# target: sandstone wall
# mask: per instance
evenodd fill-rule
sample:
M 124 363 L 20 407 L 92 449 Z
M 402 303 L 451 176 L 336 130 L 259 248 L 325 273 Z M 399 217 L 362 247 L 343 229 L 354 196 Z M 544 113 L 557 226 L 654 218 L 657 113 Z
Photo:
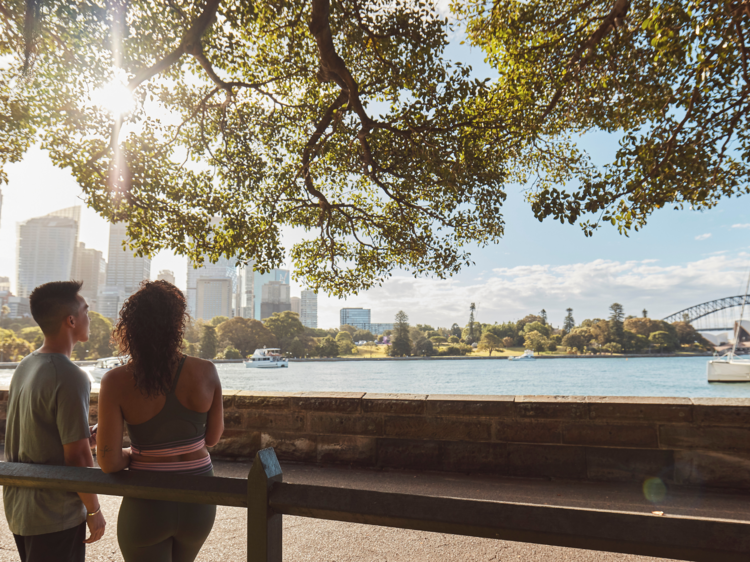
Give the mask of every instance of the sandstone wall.
M 595 480 L 639 481 L 653 476 L 671 484 L 750 488 L 750 399 L 698 398 L 627 398 L 621 397 L 425 395 L 356 393 L 287 393 L 229 390 L 224 392 L 225 432 L 221 442 L 212 449 L 212 455 L 231 458 L 249 458 L 260 448 L 272 446 L 281 460 L 371 467 Z M 7 389 L 0 391 L 0 425 L 4 435 Z M 96 421 L 97 395 L 92 393 L 91 422 Z

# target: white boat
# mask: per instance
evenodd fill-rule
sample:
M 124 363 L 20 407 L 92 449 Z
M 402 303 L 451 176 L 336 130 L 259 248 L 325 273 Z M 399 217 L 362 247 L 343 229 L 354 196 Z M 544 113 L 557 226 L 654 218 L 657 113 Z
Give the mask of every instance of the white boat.
M 707 366 L 707 378 L 708 382 L 750 382 L 750 359 L 739 359 L 736 355 L 736 350 L 742 334 L 745 330 L 743 326 L 743 320 L 745 304 L 750 286 L 750 275 L 749 275 L 740 315 L 739 321 L 735 323 L 734 336 L 734 340 L 732 350 L 720 358 L 708 361 Z
M 244 362 L 246 368 L 281 368 L 288 367 L 288 359 L 281 356 L 279 348 L 264 348 L 255 350 L 253 356 Z
M 707 368 L 707 374 L 708 382 L 750 382 L 750 359 L 743 359 L 737 358 L 731 351 L 720 358 L 708 361 Z
M 127 358 L 114 357 L 100 358 L 93 367 L 89 371 L 89 373 L 97 382 L 100 381 L 104 374 L 112 369 L 123 365 Z
M 520 356 L 512 356 L 508 358 L 511 361 L 531 361 L 535 360 L 534 354 L 532 350 L 527 350 L 523 351 L 525 352 Z

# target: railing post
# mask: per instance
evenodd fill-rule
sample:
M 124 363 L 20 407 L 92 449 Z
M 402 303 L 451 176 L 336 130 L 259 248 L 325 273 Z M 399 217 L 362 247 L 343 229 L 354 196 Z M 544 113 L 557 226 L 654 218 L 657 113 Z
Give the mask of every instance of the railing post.
M 282 515 L 274 513 L 270 510 L 268 501 L 271 488 L 275 482 L 281 482 L 283 477 L 281 469 L 273 448 L 266 448 L 257 452 L 248 477 L 248 527 L 247 562 L 282 562 Z

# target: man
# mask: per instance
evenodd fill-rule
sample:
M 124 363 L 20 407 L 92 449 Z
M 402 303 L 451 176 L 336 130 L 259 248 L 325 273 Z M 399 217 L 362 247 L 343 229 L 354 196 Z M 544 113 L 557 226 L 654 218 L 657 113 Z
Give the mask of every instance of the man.
M 70 281 L 47 283 L 36 288 L 30 295 L 31 314 L 44 334 L 44 345 L 22 360 L 11 378 L 6 421 L 5 456 L 8 462 L 89 467 L 94 465 L 90 447 L 96 442 L 88 425 L 90 389 L 89 377 L 69 359 L 75 343 L 88 341 L 89 332 L 88 304 L 78 293 L 83 283 Z M 93 543 L 102 537 L 106 524 L 96 495 L 29 488 L 4 487 L 3 498 L 7 521 L 15 539 L 22 562 L 83 562 L 85 558 L 85 543 Z M 86 525 L 90 529 L 90 537 L 86 539 Z

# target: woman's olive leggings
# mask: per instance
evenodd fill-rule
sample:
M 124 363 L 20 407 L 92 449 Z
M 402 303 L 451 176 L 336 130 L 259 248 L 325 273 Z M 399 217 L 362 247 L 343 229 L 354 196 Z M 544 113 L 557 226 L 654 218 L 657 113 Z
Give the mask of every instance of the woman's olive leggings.
M 126 562 L 193 562 L 212 529 L 216 513 L 216 506 L 165 501 L 123 498 L 119 512 L 117 528 L 119 547 Z

